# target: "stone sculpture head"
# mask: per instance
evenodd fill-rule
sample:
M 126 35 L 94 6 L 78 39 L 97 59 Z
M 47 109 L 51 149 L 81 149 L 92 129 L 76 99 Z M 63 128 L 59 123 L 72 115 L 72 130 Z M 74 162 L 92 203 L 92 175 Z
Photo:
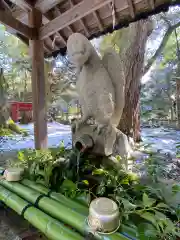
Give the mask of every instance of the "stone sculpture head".
M 79 33 L 73 33 L 69 38 L 67 42 L 67 49 L 68 55 L 72 64 L 73 64 L 77 67 L 82 67 L 88 60 L 91 54 L 92 48 L 92 46 L 88 39 L 86 37 Z

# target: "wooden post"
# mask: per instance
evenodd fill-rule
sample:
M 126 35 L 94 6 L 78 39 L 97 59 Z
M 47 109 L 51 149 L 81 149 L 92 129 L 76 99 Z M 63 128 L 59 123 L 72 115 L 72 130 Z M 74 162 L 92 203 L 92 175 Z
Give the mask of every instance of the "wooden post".
M 30 27 L 32 27 L 36 28 L 37 34 L 37 40 L 30 40 L 30 52 L 32 59 L 32 84 L 33 106 L 33 112 L 34 126 L 35 148 L 38 149 L 42 149 L 47 148 L 47 127 L 46 106 L 46 90 L 45 83 L 44 62 L 44 56 L 43 41 L 38 39 L 39 31 L 39 30 L 42 25 L 42 13 L 36 9 L 34 7 L 31 12 L 29 14 L 29 23 Z

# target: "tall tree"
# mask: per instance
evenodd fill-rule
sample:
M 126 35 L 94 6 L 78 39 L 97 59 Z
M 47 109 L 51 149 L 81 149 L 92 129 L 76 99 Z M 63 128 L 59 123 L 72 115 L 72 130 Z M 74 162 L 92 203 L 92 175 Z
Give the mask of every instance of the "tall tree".
M 153 53 L 147 54 L 151 56 L 147 59 L 145 59 L 146 65 L 144 67 L 144 62 L 146 43 L 150 34 L 153 29 L 150 20 L 145 21 L 141 21 L 131 24 L 127 29 L 123 29 L 112 34 L 104 37 L 100 45 L 100 52 L 103 53 L 107 47 L 113 47 L 119 54 L 122 63 L 124 67 L 124 71 L 126 78 L 126 85 L 125 106 L 123 112 L 122 118 L 119 125 L 120 130 L 121 130 L 129 136 L 133 137 L 135 141 L 140 141 L 140 101 L 139 103 L 140 95 L 140 87 L 141 89 L 140 81 L 142 76 L 149 70 L 156 60 L 160 58 L 160 56 L 170 37 L 174 30 L 180 25 L 180 21 L 176 21 L 172 23 L 171 20 L 178 19 L 177 14 L 178 10 L 169 13 L 169 18 L 164 14 L 159 15 L 157 20 L 158 24 L 161 22 L 161 31 L 156 23 L 155 33 L 156 39 L 159 38 L 159 34 L 163 36 L 157 49 Z M 171 23 L 170 25 L 167 25 L 167 21 Z
M 176 45 L 177 47 L 177 62 L 178 60 L 177 64 L 176 77 L 176 98 L 177 114 L 177 125 L 179 130 L 180 128 L 180 47 L 177 31 L 175 30 Z
M 9 111 L 7 101 L 7 90 L 8 86 L 5 77 L 4 79 L 3 68 L 0 68 L 0 128 L 6 126 L 6 121 L 8 120 L 9 116 Z
M 119 54 L 121 60 L 126 81 L 125 96 L 125 104 L 121 120 L 119 124 L 119 129 L 129 136 L 133 137 L 135 141 L 140 141 L 139 124 L 139 115 L 140 107 L 139 103 L 140 91 L 140 80 L 143 74 L 143 70 L 145 50 L 146 43 L 149 35 L 152 29 L 152 25 L 151 21 L 147 20 L 143 20 L 132 24 L 127 28 L 116 32 L 111 36 L 105 37 L 101 46 L 101 53 L 109 44 L 112 45 Z

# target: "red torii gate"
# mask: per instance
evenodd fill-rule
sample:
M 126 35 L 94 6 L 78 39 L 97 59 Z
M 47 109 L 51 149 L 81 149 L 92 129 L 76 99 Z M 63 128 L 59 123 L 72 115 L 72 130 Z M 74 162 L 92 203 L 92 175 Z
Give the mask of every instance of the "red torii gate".
M 32 103 L 24 102 L 9 102 L 10 106 L 11 117 L 14 122 L 17 122 L 19 118 L 19 112 L 22 111 L 32 111 Z

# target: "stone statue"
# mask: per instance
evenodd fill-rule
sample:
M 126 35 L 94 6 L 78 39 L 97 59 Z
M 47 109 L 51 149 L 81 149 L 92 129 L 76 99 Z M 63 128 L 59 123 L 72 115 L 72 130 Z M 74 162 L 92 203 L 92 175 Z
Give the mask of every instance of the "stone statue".
M 115 52 L 108 50 L 102 59 L 98 55 L 94 48 L 88 39 L 79 33 L 73 33 L 69 38 L 67 44 L 67 49 L 70 60 L 78 69 L 78 79 L 76 85 L 79 96 L 79 100 L 82 108 L 82 119 L 76 123 L 76 131 L 84 126 L 87 122 L 91 118 L 95 120 L 97 128 L 92 130 L 95 131 L 97 130 L 97 136 L 102 139 L 103 137 L 104 151 L 106 156 L 113 154 L 114 145 L 117 140 L 117 135 L 121 135 L 122 139 L 122 133 L 117 129 L 122 113 L 124 105 L 125 79 L 123 74 L 122 65 L 120 61 L 119 57 Z

